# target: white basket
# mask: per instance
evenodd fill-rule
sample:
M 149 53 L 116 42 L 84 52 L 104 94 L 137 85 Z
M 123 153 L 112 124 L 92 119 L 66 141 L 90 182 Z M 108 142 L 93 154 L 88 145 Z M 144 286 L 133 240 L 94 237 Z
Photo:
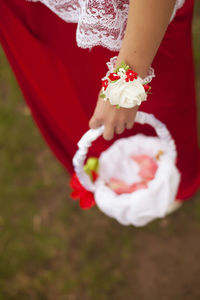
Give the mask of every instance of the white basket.
M 120 224 L 125 225 L 143 226 L 155 219 L 165 216 L 169 206 L 175 199 L 180 181 L 180 173 L 176 166 L 176 156 L 177 156 L 175 143 L 170 134 L 166 126 L 162 122 L 155 118 L 153 114 L 149 114 L 138 110 L 135 121 L 141 124 L 150 124 L 155 130 L 158 137 L 151 137 L 139 134 L 126 138 L 122 138 L 114 142 L 108 149 L 101 153 L 99 160 L 99 178 L 93 183 L 83 169 L 84 164 L 88 149 L 95 140 L 104 133 L 104 125 L 96 129 L 91 129 L 86 132 L 78 142 L 78 149 L 73 158 L 73 163 L 75 171 L 82 185 L 89 191 L 93 192 L 96 203 L 99 209 L 107 215 L 116 219 Z M 154 155 L 160 150 L 164 151 L 159 160 L 158 167 L 154 179 L 148 183 L 148 188 L 137 190 L 131 193 L 126 193 L 118 195 L 109 188 L 105 183 L 114 173 L 115 177 L 117 174 L 127 180 L 133 172 L 130 167 L 126 169 L 126 165 L 131 166 L 127 159 L 130 154 L 150 154 Z

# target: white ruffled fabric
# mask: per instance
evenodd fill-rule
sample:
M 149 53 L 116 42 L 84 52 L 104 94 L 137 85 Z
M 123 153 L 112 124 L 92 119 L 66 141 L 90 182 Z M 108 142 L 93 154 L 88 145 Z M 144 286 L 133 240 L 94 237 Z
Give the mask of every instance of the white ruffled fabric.
M 165 216 L 169 207 L 175 199 L 180 180 L 180 174 L 171 155 L 169 154 L 165 144 L 157 137 L 149 137 L 142 134 L 138 134 L 128 138 L 123 138 L 118 140 L 100 155 L 99 162 L 100 167 L 99 174 L 99 179 L 97 179 L 95 186 L 95 200 L 98 208 L 108 216 L 113 218 L 123 225 L 133 225 L 138 227 L 147 225 L 150 222 L 157 218 L 161 218 Z M 160 157 L 159 166 L 154 179 L 148 183 L 148 188 L 137 190 L 131 193 L 126 193 L 118 195 L 107 186 L 104 182 L 109 182 L 110 178 L 114 177 L 127 183 L 131 184 L 138 181 L 138 166 L 130 158 L 131 155 L 146 154 L 153 157 L 161 150 L 165 153 Z
M 127 21 L 129 2 L 129 0 L 28 0 L 26 1 L 40 2 L 48 7 L 61 18 L 66 22 L 77 23 L 76 39 L 78 47 L 84 48 L 88 48 L 90 49 L 95 46 L 102 46 L 112 51 L 120 51 L 121 46 Z M 176 0 L 176 2 L 170 21 L 171 22 L 175 16 L 177 10 L 183 6 L 185 0 Z

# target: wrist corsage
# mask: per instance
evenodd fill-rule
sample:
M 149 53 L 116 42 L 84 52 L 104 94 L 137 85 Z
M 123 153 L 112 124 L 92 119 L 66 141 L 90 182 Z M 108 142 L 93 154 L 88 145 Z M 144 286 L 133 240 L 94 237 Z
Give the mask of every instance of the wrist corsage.
M 149 84 L 154 76 L 155 78 L 154 69 L 151 67 L 149 68 L 147 77 L 143 79 L 124 62 L 122 62 L 118 68 L 114 68 L 115 61 L 116 63 L 117 55 L 116 57 L 111 58 L 107 65 L 109 70 L 104 78 L 102 78 L 102 90 L 100 96 L 105 101 L 109 100 L 112 105 L 116 105 L 117 108 L 123 107 L 127 108 L 131 108 L 137 105 L 140 105 L 142 101 L 146 101 L 148 93 L 150 92 L 151 87 Z

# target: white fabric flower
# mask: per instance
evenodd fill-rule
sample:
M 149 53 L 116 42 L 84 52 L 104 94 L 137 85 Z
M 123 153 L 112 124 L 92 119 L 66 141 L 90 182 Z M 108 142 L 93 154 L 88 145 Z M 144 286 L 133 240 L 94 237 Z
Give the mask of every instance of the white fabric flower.
M 124 78 L 120 78 L 120 79 L 114 82 L 110 82 L 107 87 L 106 91 L 104 91 L 105 96 L 104 101 L 109 100 L 112 105 L 119 105 L 120 107 L 131 108 L 137 105 L 140 105 L 143 100 L 144 102 L 147 98 L 147 95 L 144 88 L 142 84 L 142 80 L 139 76 L 138 78 L 128 82 L 125 81 Z
M 121 77 L 125 77 L 126 71 L 125 69 L 121 68 L 118 69 L 120 70 L 116 73 Z

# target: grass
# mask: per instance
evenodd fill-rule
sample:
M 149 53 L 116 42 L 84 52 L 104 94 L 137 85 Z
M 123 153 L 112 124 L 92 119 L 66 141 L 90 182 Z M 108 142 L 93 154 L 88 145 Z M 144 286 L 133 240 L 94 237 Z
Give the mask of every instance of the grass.
M 36 126 L 24 101 L 15 79 L 2 50 L 0 50 L 0 57 L 0 210 L 0 300 L 20 299 L 39 300 L 86 300 L 165 299 L 169 300 L 188 299 L 200 299 L 199 283 L 200 269 L 198 264 L 200 249 L 199 233 L 200 227 L 200 197 L 199 193 L 178 212 L 164 219 L 155 221 L 143 228 L 123 227 L 113 220 L 106 217 L 95 208 L 89 211 L 81 211 L 76 203 L 71 200 L 67 188 L 69 179 L 63 169 L 54 157 L 43 140 Z M 200 6 L 196 0 L 195 16 L 193 24 L 194 42 L 194 55 L 196 70 L 198 99 L 200 99 L 200 41 L 199 37 L 200 27 Z

